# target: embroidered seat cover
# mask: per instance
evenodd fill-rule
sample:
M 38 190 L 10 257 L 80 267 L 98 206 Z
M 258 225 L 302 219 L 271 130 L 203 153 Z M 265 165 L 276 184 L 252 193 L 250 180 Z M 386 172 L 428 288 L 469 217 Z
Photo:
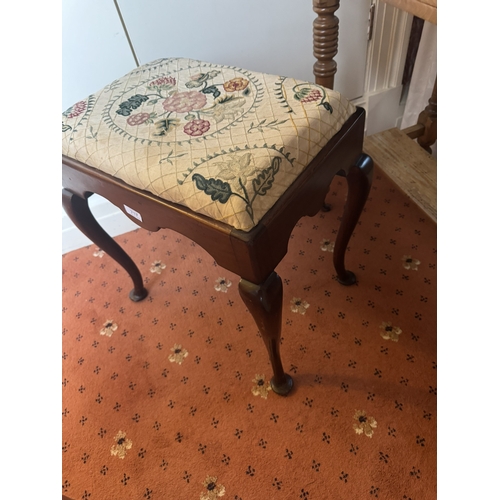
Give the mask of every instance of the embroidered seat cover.
M 244 231 L 252 229 L 353 113 L 356 107 L 337 92 L 308 82 L 188 59 L 172 58 L 157 60 L 139 67 L 73 106 L 62 114 L 62 148 L 63 154 L 122 180 L 128 184 Z

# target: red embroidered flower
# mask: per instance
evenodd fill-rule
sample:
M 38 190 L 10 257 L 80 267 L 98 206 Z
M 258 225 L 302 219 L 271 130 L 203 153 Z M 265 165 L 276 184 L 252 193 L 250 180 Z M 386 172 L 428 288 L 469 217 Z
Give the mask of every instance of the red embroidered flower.
M 315 89 L 309 92 L 305 97 L 300 100 L 303 103 L 313 102 L 319 100 L 322 96 L 321 92 L 319 90 Z
M 172 87 L 176 85 L 176 79 L 172 77 L 161 77 L 153 81 L 148 84 L 149 87 L 154 87 L 158 88 L 165 87 Z
M 210 122 L 206 120 L 197 119 L 191 121 L 185 125 L 184 130 L 185 133 L 191 136 L 197 137 L 202 135 L 210 129 Z
M 87 108 L 87 102 L 85 101 L 78 101 L 71 109 L 71 113 L 67 115 L 67 118 L 73 118 L 78 116 L 84 112 Z
M 136 126 L 141 124 L 145 122 L 150 118 L 150 114 L 148 113 L 138 113 L 134 115 L 132 115 L 127 119 L 127 123 L 132 126 Z
M 187 92 L 181 92 L 167 98 L 163 103 L 163 107 L 166 111 L 170 111 L 180 113 L 186 113 L 194 110 L 203 108 L 206 103 L 206 96 L 200 92 L 194 91 L 189 91 Z
M 240 77 L 239 77 L 231 79 L 223 84 L 224 89 L 228 92 L 233 92 L 245 89 L 248 85 L 249 81 Z

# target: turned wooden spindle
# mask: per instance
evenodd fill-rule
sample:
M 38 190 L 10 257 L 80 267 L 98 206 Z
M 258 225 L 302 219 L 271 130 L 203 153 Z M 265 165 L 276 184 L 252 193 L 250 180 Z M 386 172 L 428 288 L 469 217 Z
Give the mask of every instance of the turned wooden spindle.
M 334 77 L 337 70 L 337 64 L 333 59 L 338 51 L 338 46 L 339 20 L 334 14 L 338 9 L 340 5 L 340 0 L 313 0 L 313 10 L 318 15 L 313 24 L 313 38 L 314 48 L 313 52 L 314 56 L 317 60 L 313 68 L 316 83 L 325 87 L 333 89 Z
M 437 141 L 437 76 L 436 78 L 432 94 L 425 109 L 420 114 L 416 123 L 423 125 L 425 129 L 424 133 L 418 138 L 418 142 L 422 148 L 424 148 L 427 152 L 431 153 L 431 146 Z

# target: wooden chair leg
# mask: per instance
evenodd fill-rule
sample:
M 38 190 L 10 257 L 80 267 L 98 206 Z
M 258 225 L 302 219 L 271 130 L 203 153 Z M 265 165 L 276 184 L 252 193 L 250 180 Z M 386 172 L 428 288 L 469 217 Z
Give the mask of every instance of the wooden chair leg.
M 351 285 L 356 282 L 356 278 L 353 272 L 345 270 L 345 253 L 351 236 L 362 212 L 371 187 L 373 175 L 373 161 L 369 156 L 363 153 L 360 156 L 357 161 L 350 169 L 346 177 L 348 188 L 348 194 L 343 216 L 334 247 L 333 260 L 334 266 L 338 276 L 338 281 L 344 285 Z
M 262 284 L 257 285 L 243 279 L 240 280 L 239 287 L 239 292 L 241 297 L 254 319 L 258 327 L 267 348 L 273 371 L 274 376 L 271 380 L 271 386 L 274 392 L 280 395 L 286 395 L 292 389 L 293 381 L 291 377 L 284 372 L 280 355 L 281 321 L 282 317 L 283 297 L 283 288 L 281 279 L 276 272 L 272 272 Z
M 62 189 L 62 201 L 64 209 L 71 220 L 80 230 L 86 236 L 96 245 L 121 265 L 129 274 L 133 282 L 134 286 L 129 295 L 130 299 L 136 302 L 144 299 L 148 293 L 143 284 L 141 273 L 135 264 L 125 251 L 103 230 L 94 217 L 88 206 L 88 200 L 74 194 L 66 189 Z

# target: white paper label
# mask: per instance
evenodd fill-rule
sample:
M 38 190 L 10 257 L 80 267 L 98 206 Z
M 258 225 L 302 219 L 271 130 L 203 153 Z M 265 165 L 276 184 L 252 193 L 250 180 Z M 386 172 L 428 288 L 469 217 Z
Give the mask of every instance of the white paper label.
M 142 218 L 141 214 L 131 208 L 126 205 L 124 205 L 125 211 L 129 214 L 137 219 L 142 222 Z

